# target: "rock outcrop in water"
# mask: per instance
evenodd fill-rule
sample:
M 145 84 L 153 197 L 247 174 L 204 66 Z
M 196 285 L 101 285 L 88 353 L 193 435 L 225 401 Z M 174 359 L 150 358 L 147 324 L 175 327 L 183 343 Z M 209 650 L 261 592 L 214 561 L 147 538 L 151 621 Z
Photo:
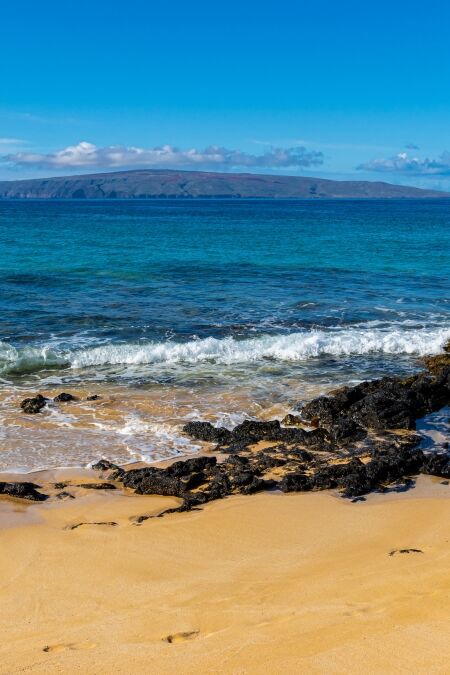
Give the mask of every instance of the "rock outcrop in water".
M 21 409 L 28 414 L 36 414 L 42 411 L 49 399 L 38 393 L 36 396 L 30 397 L 23 400 L 20 405 Z M 53 398 L 54 403 L 60 403 L 77 402 L 79 399 L 71 393 L 62 392 Z M 95 401 L 101 398 L 99 395 L 94 394 L 87 397 L 86 400 L 91 401 Z
M 63 392 L 62 392 L 53 398 L 54 402 L 58 403 L 62 403 L 76 401 L 78 400 L 75 396 L 69 393 Z
M 434 376 L 424 373 L 403 380 L 391 377 L 369 382 L 364 382 L 354 387 L 343 387 L 330 396 L 317 398 L 302 408 L 302 414 L 305 419 L 328 430 L 335 441 L 339 443 L 354 440 L 356 436 L 363 437 L 371 430 L 380 431 L 387 429 L 414 429 L 416 420 L 431 412 L 438 410 L 448 402 L 450 387 L 450 370 L 443 369 Z
M 46 398 L 39 394 L 34 397 L 26 398 L 21 402 L 20 406 L 23 411 L 28 414 L 35 414 L 39 413 L 46 404 L 47 400 Z
M 189 422 L 183 430 L 194 439 L 214 443 L 215 456 L 201 456 L 173 463 L 166 468 L 149 467 L 126 470 L 106 460 L 99 461 L 92 468 L 139 494 L 150 494 L 179 497 L 182 505 L 164 512 L 187 511 L 200 507 L 207 502 L 235 494 L 249 494 L 276 488 L 284 492 L 336 489 L 345 497 L 358 498 L 373 490 L 406 489 L 413 484 L 412 477 L 420 473 L 450 478 L 450 452 L 424 452 L 420 447 L 421 437 L 414 431 L 417 420 L 450 404 L 450 344 L 445 353 L 425 360 L 427 370 L 408 378 L 388 377 L 350 387 L 343 387 L 326 396 L 319 397 L 301 407 L 298 416 L 291 416 L 285 421 L 291 426 L 282 426 L 278 420 L 264 421 L 247 420 L 233 429 L 217 428 L 208 422 Z M 0 484 L 0 492 L 30 499 L 45 499 L 31 483 L 9 484 Z M 257 447 L 262 440 L 267 447 L 263 449 Z
M 352 387 L 343 387 L 328 396 L 319 397 L 302 407 L 299 415 L 285 421 L 298 426 L 282 427 L 279 421 L 246 421 L 231 430 L 215 427 L 207 422 L 189 422 L 183 430 L 193 438 L 217 444 L 215 450 L 219 458 L 227 455 L 222 462 L 215 457 L 202 457 L 176 462 L 165 469 L 151 467 L 127 471 L 103 461 L 93 468 L 113 472 L 111 476 L 139 494 L 157 494 L 175 496 L 183 499 L 182 506 L 169 511 L 184 511 L 196 508 L 207 502 L 233 494 L 248 494 L 277 487 L 284 492 L 338 489 L 344 497 L 356 498 L 375 489 L 384 490 L 399 482 L 406 488 L 412 484 L 411 477 L 421 472 L 448 478 L 450 474 L 450 455 L 446 453 L 425 453 L 420 448 L 420 436 L 414 432 L 416 420 L 450 403 L 450 364 L 447 355 L 427 358 L 427 371 L 406 379 L 396 377 L 384 378 Z M 254 446 L 263 440 L 273 445 L 258 451 Z M 300 428 L 301 422 L 314 429 Z

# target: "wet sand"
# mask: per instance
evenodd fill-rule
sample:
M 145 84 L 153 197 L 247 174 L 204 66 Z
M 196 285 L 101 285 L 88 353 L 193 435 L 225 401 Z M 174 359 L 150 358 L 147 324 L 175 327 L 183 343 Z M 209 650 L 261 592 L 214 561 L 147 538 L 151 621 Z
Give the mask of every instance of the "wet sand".
M 450 538 L 447 530 L 450 516 L 450 487 L 423 475 L 415 489 L 403 494 L 374 495 L 356 505 L 328 493 L 282 495 L 273 493 L 234 497 L 206 505 L 203 510 L 148 519 L 137 527 L 134 516 L 155 513 L 178 503 L 174 498 L 138 496 L 120 491 L 78 491 L 75 499 L 27 505 L 2 498 L 0 502 L 0 604 L 0 673 L 223 673 L 447 673 L 450 654 Z M 69 530 L 75 523 L 113 521 L 116 525 L 85 525 Z M 74 473 L 64 477 L 76 482 L 82 476 Z M 400 553 L 399 549 L 416 549 L 422 552 Z
M 0 470 L 30 471 L 45 467 L 85 466 L 104 457 L 119 464 L 139 461 L 154 462 L 198 452 L 203 445 L 190 439 L 182 431 L 183 424 L 194 419 L 203 419 L 233 427 L 250 415 L 263 419 L 282 418 L 291 408 L 278 404 L 259 406 L 252 398 L 251 392 L 242 390 L 230 392 L 206 389 L 196 392 L 188 388 L 156 386 L 138 389 L 109 385 L 92 385 L 89 389 L 62 386 L 26 390 L 10 388 L 0 389 Z M 21 400 L 39 393 L 50 400 L 38 415 L 25 415 L 20 407 Z M 56 404 L 51 400 L 62 391 L 72 394 L 78 400 Z M 98 400 L 87 400 L 88 395 L 98 395 Z

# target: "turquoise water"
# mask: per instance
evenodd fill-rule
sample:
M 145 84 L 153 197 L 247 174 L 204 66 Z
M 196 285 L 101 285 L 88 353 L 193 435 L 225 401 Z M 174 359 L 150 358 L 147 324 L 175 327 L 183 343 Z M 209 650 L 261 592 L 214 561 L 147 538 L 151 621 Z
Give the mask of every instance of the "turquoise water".
M 59 386 L 84 388 L 109 387 L 126 395 L 136 391 L 160 398 L 170 393 L 174 406 L 181 400 L 192 399 L 173 429 L 189 416 L 210 414 L 212 419 L 259 414 L 274 404 L 289 409 L 297 400 L 340 383 L 400 370 L 406 372 L 418 368 L 418 356 L 439 351 L 450 336 L 450 201 L 210 201 L 62 202 L 0 202 L 0 379 L 5 396 Z M 150 429 L 147 447 L 173 447 L 171 430 L 152 445 Z M 250 408 L 242 410 L 232 401 L 242 394 Z M 26 444 L 25 456 L 32 451 L 32 442 Z M 162 414 L 154 423 L 164 424 Z

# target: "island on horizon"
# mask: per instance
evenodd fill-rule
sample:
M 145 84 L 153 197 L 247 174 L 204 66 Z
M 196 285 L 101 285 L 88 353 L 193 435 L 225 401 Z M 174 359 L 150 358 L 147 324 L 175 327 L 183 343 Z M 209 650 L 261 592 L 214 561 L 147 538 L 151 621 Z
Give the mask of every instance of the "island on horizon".
M 229 173 L 157 169 L 150 170 L 142 169 L 80 175 L 27 179 L 0 182 L 0 199 L 440 199 L 450 198 L 450 193 L 376 181 L 341 181 L 311 177 L 245 173 Z

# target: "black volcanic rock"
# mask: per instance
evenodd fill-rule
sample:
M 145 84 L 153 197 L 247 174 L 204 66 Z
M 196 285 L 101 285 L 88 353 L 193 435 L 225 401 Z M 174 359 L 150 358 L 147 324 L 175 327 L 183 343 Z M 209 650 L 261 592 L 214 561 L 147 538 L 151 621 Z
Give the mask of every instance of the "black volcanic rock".
M 193 438 L 198 440 L 224 444 L 231 442 L 232 438 L 231 433 L 226 429 L 222 427 L 214 427 L 210 422 L 204 422 L 197 421 L 188 423 L 183 427 L 183 431 Z
M 82 484 L 77 484 L 76 487 L 87 489 L 100 490 L 115 490 L 116 488 L 115 484 L 109 483 L 84 483 Z
M 404 380 L 394 377 L 365 382 L 353 387 L 343 387 L 330 395 L 317 398 L 301 408 L 304 419 L 311 420 L 328 429 L 335 439 L 342 442 L 364 437 L 367 430 L 402 429 L 414 429 L 416 420 L 424 415 L 437 410 L 446 405 L 450 398 L 450 390 L 446 387 L 445 372 L 440 372 L 437 378 L 423 373 Z
M 413 476 L 421 472 L 450 479 L 450 453 L 434 454 L 420 450 L 421 436 L 413 431 L 417 419 L 450 404 L 450 370 L 446 359 L 436 358 L 426 366 L 430 369 L 408 378 L 390 377 L 362 383 L 352 387 L 343 387 L 325 396 L 319 397 L 302 407 L 300 423 L 306 418 L 314 428 L 310 431 L 295 427 L 283 428 L 278 420 L 263 421 L 246 420 L 231 430 L 215 427 L 208 422 L 189 422 L 183 430 L 194 438 L 219 444 L 216 450 L 229 455 L 224 461 L 218 462 L 216 458 L 203 456 L 176 462 L 164 469 L 151 467 L 126 471 L 105 460 L 94 465 L 93 469 L 114 471 L 113 477 L 139 494 L 157 494 L 177 497 L 182 500 L 182 505 L 162 513 L 172 513 L 197 509 L 208 502 L 235 494 L 250 494 L 276 487 L 284 492 L 338 489 L 342 496 L 356 500 L 372 490 L 391 490 L 402 491 L 414 486 Z M 257 452 L 253 446 L 261 440 L 275 444 Z M 143 522 L 148 516 L 141 516 L 136 522 Z
M 59 394 L 53 399 L 53 401 L 58 403 L 65 402 L 77 401 L 77 398 L 73 395 L 69 393 L 63 392 Z
M 102 459 L 92 465 L 92 469 L 100 471 L 113 470 L 119 470 L 120 468 L 119 466 L 106 459 Z
M 123 486 L 134 489 L 139 494 L 156 494 L 168 496 L 183 496 L 186 492 L 198 487 L 207 480 L 207 471 L 213 469 L 218 461 L 212 457 L 200 457 L 182 461 L 176 462 L 165 469 L 151 467 L 126 471 L 122 478 Z
M 30 482 L 0 482 L 0 494 L 6 495 L 12 497 L 34 501 L 45 501 L 48 497 L 48 496 L 37 491 L 40 486 Z
M 267 421 L 260 421 L 246 420 L 233 429 L 232 436 L 234 441 L 239 441 L 243 440 L 248 444 L 254 443 L 263 440 L 278 440 L 278 435 L 281 429 L 279 420 Z
M 447 453 L 434 453 L 427 456 L 424 461 L 422 469 L 422 472 L 428 474 L 444 478 L 450 478 L 450 455 Z
M 424 457 L 421 451 L 408 449 L 399 451 L 393 446 L 390 451 L 381 454 L 367 463 L 363 463 L 359 458 L 354 458 L 347 462 L 340 464 L 332 464 L 318 469 L 314 474 L 308 475 L 303 472 L 287 474 L 280 482 L 279 487 L 283 492 L 318 490 L 338 488 L 342 491 L 343 496 L 351 498 L 365 494 L 379 487 L 418 473 L 423 467 Z
M 183 427 L 183 431 L 195 439 L 217 443 L 221 446 L 228 446 L 224 451 L 229 452 L 238 452 L 250 445 L 266 440 L 281 443 L 296 443 L 314 447 L 325 446 L 330 440 L 330 434 L 324 429 L 315 429 L 309 432 L 298 428 L 283 428 L 278 420 L 264 421 L 246 420 L 230 431 L 222 427 L 218 428 L 207 422 L 190 422 Z
M 390 184 L 383 182 L 353 181 L 340 181 L 298 176 L 263 175 L 244 173 L 224 173 L 171 170 L 149 170 L 145 169 L 84 175 L 10 181 L 0 181 L 0 199 L 135 199 L 250 198 L 296 199 L 347 198 L 372 199 L 401 198 L 416 199 L 449 197 L 449 193 Z
M 35 414 L 39 413 L 46 404 L 47 399 L 39 394 L 34 397 L 26 398 L 21 402 L 20 406 L 23 411 L 28 414 Z

